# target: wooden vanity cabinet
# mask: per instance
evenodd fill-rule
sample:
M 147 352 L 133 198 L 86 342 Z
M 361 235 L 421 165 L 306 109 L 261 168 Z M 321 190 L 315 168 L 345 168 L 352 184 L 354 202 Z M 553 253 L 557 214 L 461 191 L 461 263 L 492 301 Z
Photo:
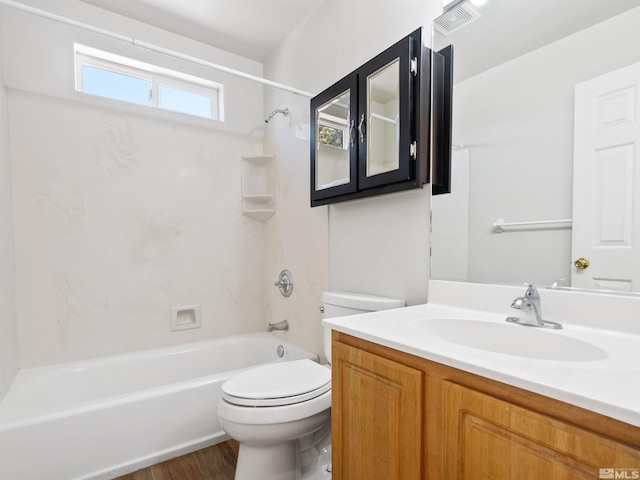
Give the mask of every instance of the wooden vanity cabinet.
M 616 469 L 609 478 L 637 478 L 640 473 L 640 428 L 559 401 L 333 331 L 333 388 L 333 480 L 488 480 L 537 479 L 574 480 L 607 478 L 600 469 Z
M 340 451 L 339 457 L 348 461 L 333 462 L 333 478 L 352 479 L 398 479 L 409 480 L 421 478 L 421 464 L 424 421 L 422 417 L 423 407 L 424 375 L 420 370 L 342 343 L 333 343 L 332 357 L 336 363 L 332 364 L 332 421 L 334 427 L 338 426 L 341 435 L 332 436 L 333 455 Z

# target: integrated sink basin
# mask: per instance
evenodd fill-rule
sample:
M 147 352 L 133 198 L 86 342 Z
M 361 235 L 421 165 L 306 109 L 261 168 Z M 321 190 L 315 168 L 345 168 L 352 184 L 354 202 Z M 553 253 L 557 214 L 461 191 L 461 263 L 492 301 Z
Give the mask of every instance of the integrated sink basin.
M 555 361 L 585 362 L 603 360 L 608 358 L 608 352 L 590 343 L 569 336 L 556 330 L 550 330 L 507 323 L 501 323 L 478 320 L 458 319 L 444 319 L 422 319 L 411 322 L 400 327 L 400 332 L 432 338 L 436 338 L 451 343 L 491 352 L 515 356 Z

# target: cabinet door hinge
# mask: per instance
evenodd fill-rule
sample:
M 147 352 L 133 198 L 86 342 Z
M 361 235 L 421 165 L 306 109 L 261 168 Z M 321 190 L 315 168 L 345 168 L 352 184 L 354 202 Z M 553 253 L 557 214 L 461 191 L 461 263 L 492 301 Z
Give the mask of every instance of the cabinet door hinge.
M 417 143 L 415 140 L 410 146 L 409 155 L 414 159 L 412 160 L 416 160 L 417 156 Z
M 418 75 L 418 61 L 417 57 L 415 57 L 411 60 L 410 65 L 410 70 L 413 75 L 416 76 Z

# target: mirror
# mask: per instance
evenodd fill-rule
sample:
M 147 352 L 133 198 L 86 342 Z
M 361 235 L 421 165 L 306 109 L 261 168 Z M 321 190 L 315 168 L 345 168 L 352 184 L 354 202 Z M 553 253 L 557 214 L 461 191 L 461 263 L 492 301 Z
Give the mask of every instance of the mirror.
M 436 51 L 451 44 L 454 50 L 452 193 L 432 198 L 432 278 L 470 282 L 520 284 L 527 282 L 545 285 L 576 286 L 581 278 L 593 271 L 594 259 L 576 248 L 577 216 L 574 210 L 586 202 L 588 209 L 622 196 L 614 191 L 626 189 L 627 197 L 640 197 L 640 188 L 632 195 L 629 185 L 620 182 L 625 176 L 624 169 L 605 163 L 598 174 L 575 172 L 579 185 L 608 182 L 609 197 L 600 191 L 598 201 L 585 199 L 574 186 L 574 153 L 581 149 L 574 146 L 574 118 L 577 105 L 576 87 L 640 61 L 640 0 L 593 1 L 565 0 L 550 2 L 489 0 L 483 7 L 459 2 L 453 9 L 464 8 L 464 13 L 451 11 L 434 22 L 434 47 Z M 619 121 L 634 122 L 639 109 L 625 106 L 626 100 L 609 95 L 612 101 L 603 106 L 604 117 L 611 116 L 611 125 Z M 639 282 L 603 282 L 594 282 L 592 288 L 632 292 L 640 290 Z M 590 258 L 592 267 L 581 269 L 573 264 L 582 257 Z M 635 149 L 629 158 L 640 171 L 640 153 Z M 633 245 L 611 244 L 609 250 L 633 250 Z M 623 260 L 604 259 L 606 266 L 620 266 Z M 625 119 L 616 115 L 626 108 L 629 115 Z M 640 217 L 637 208 L 627 218 Z M 462 27 L 461 18 L 472 18 Z M 609 223 L 601 218 L 599 228 Z M 595 230 L 588 225 L 587 236 Z
M 368 121 L 367 144 L 367 161 L 366 174 L 369 177 L 399 169 L 399 122 L 398 118 L 399 112 L 399 95 L 400 63 L 398 59 L 382 69 L 367 77 L 367 111 L 369 115 Z
M 316 123 L 317 127 L 316 136 L 317 140 L 316 145 L 316 190 L 323 190 L 328 188 L 350 183 L 349 131 L 350 117 L 350 90 L 348 90 L 323 105 L 316 110 Z

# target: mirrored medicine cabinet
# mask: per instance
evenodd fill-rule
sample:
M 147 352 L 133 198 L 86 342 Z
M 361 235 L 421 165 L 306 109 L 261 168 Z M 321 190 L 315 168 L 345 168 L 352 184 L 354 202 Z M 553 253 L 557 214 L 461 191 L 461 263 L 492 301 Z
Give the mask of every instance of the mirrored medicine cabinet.
M 311 207 L 421 187 L 428 182 L 432 184 L 434 193 L 447 193 L 449 189 L 448 165 L 450 160 L 450 138 L 451 50 L 435 53 L 425 46 L 422 29 L 418 29 L 331 86 L 311 100 Z

